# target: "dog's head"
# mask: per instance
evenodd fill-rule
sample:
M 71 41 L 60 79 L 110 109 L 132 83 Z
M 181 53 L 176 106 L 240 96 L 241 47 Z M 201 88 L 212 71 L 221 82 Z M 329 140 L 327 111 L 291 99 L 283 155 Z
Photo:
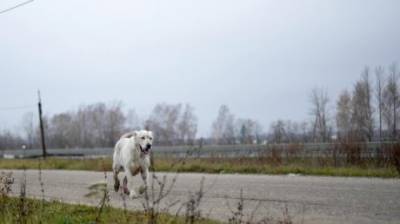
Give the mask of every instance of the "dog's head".
M 145 154 L 147 154 L 149 153 L 152 146 L 153 140 L 153 135 L 151 131 L 142 130 L 140 131 L 136 131 L 135 134 L 135 141 L 136 143 L 139 147 L 141 152 Z

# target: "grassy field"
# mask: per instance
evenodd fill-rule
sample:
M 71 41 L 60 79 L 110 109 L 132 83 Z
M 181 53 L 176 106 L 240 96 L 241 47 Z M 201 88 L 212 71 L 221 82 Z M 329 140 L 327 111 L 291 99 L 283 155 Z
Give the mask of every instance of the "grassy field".
M 137 212 L 127 211 L 106 206 L 99 215 L 99 209 L 95 207 L 80 205 L 72 205 L 54 201 L 41 203 L 41 200 L 36 200 L 24 198 L 24 199 L 0 196 L 0 223 L 8 224 L 21 223 L 34 223 L 51 224 L 60 223 L 64 224 L 83 223 L 87 224 L 100 223 L 107 223 L 123 224 L 125 223 L 136 224 L 148 223 L 148 218 L 144 212 Z M 177 217 L 165 214 L 161 214 L 156 221 L 156 223 L 167 223 L 176 224 L 185 223 L 185 219 L 182 217 Z M 205 224 L 216 224 L 220 222 L 204 219 L 199 219 L 194 223 Z
M 278 163 L 264 159 L 254 158 L 217 158 L 191 159 L 179 160 L 171 158 L 166 158 L 162 159 L 155 159 L 153 168 L 157 171 L 178 172 L 193 172 L 216 173 L 232 173 L 255 174 L 287 174 L 291 173 L 307 175 L 338 176 L 375 177 L 383 177 L 385 178 L 400 177 L 394 166 L 385 166 L 377 167 L 374 162 L 366 163 L 359 165 L 343 165 L 335 167 L 328 161 L 300 160 L 295 160 L 283 163 Z M 112 158 L 98 159 L 68 159 L 51 158 L 41 161 L 41 169 L 48 169 L 86 170 L 101 171 L 107 170 L 111 171 Z M 39 159 L 22 159 L 10 160 L 0 159 L 0 169 L 20 169 L 24 168 L 31 169 L 37 169 L 39 164 Z

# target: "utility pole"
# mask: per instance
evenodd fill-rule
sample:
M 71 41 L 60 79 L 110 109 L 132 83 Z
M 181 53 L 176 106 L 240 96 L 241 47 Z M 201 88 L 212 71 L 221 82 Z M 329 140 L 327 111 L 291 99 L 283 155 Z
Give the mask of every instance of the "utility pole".
M 44 129 L 42 115 L 42 108 L 40 92 L 38 89 L 38 101 L 39 119 L 40 124 L 41 142 L 42 146 L 43 154 L 42 153 L 43 158 L 46 158 L 47 156 L 45 140 Z

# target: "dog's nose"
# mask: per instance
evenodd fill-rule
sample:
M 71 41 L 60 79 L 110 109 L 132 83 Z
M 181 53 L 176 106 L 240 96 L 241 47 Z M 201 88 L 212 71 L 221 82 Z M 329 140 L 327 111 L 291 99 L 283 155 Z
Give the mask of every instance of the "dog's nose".
M 152 144 L 151 146 L 151 144 L 147 144 L 146 147 L 147 149 L 151 149 Z

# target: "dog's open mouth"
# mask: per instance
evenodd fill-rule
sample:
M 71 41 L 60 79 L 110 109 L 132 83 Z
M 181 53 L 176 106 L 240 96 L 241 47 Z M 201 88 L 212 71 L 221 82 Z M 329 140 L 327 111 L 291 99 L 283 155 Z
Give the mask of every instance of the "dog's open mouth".
M 142 153 L 144 154 L 148 154 L 150 152 L 150 148 L 147 148 L 147 146 L 144 150 L 140 144 L 139 147 Z

